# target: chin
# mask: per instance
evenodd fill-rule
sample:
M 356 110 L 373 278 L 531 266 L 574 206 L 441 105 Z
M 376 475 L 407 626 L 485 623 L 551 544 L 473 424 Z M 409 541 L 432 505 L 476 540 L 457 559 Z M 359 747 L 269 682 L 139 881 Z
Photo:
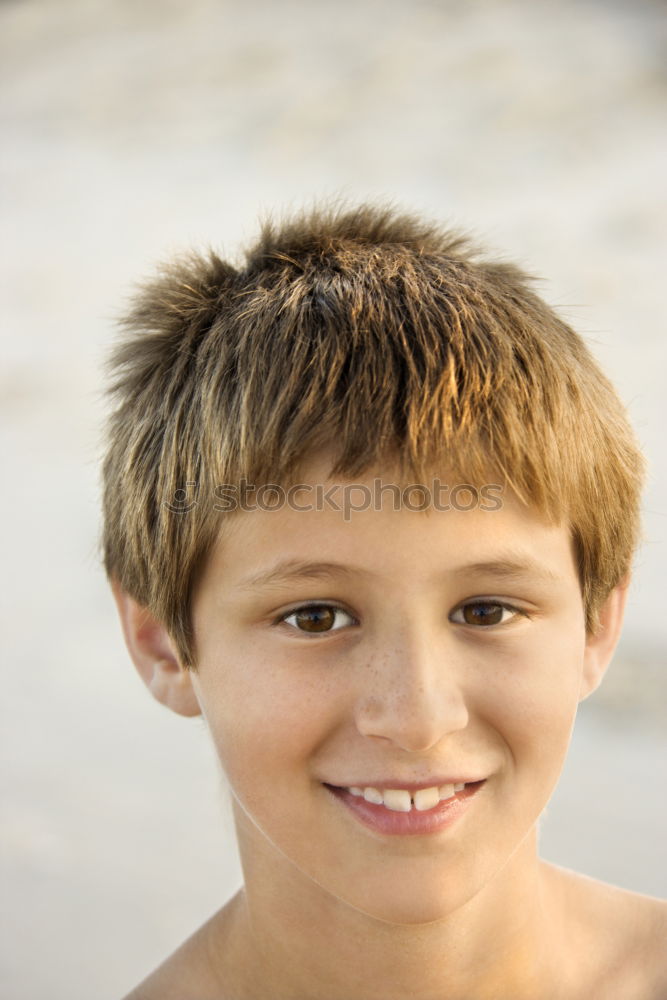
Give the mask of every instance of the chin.
M 349 904 L 366 915 L 383 923 L 406 926 L 420 926 L 444 920 L 468 901 L 468 895 L 455 898 L 451 891 L 443 890 L 434 892 L 432 888 L 430 892 L 379 894 L 373 895 L 369 892 L 362 900 L 348 900 Z

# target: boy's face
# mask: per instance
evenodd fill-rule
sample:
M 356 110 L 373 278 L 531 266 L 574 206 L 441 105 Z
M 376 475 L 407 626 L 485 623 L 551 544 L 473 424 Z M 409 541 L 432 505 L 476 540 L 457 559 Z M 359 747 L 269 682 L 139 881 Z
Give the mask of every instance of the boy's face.
M 579 699 L 595 686 L 612 650 L 586 636 L 580 589 L 567 528 L 549 526 L 505 494 L 501 510 L 393 511 L 390 497 L 382 510 L 355 511 L 347 522 L 342 512 L 282 510 L 238 513 L 211 557 L 195 596 L 193 613 L 199 666 L 190 677 L 232 790 L 242 853 L 267 856 L 298 882 L 304 879 L 356 908 L 384 920 L 407 923 L 432 921 L 462 905 L 488 883 L 526 839 L 552 793 L 566 753 Z M 429 825 L 428 810 L 411 810 L 425 826 L 418 835 L 406 833 L 409 815 L 377 804 L 368 809 L 346 788 L 404 789 L 440 787 L 451 779 L 472 783 Z M 250 586 L 246 582 L 286 559 L 338 564 L 339 572 Z M 329 462 L 309 465 L 303 483 L 326 483 Z M 295 616 L 296 607 L 316 603 L 325 607 Z M 372 474 L 355 480 L 372 485 Z M 396 482 L 382 469 L 383 482 Z

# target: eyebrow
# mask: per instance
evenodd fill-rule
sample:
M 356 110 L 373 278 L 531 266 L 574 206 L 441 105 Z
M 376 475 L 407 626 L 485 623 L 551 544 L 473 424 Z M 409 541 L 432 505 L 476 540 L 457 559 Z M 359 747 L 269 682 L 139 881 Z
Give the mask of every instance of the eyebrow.
M 243 589 L 252 589 L 300 579 L 322 580 L 337 577 L 361 577 L 368 578 L 374 575 L 369 571 L 359 567 L 355 567 L 333 562 L 316 562 L 290 559 L 281 561 L 271 568 L 241 580 L 238 586 Z
M 487 575 L 502 580 L 514 580 L 534 578 L 550 583 L 558 583 L 562 581 L 562 575 L 529 557 L 523 560 L 506 559 L 468 564 L 457 568 L 451 572 L 461 576 L 476 575 Z
M 368 579 L 377 575 L 366 569 L 335 562 L 320 562 L 288 559 L 279 562 L 274 566 L 242 579 L 237 586 L 241 589 L 248 590 L 299 580 L 323 580 L 335 578 L 359 578 Z M 521 580 L 533 577 L 551 584 L 561 582 L 561 576 L 550 569 L 528 557 L 523 559 L 503 558 L 466 564 L 453 568 L 448 572 L 454 576 L 464 577 L 484 575 L 504 581 Z

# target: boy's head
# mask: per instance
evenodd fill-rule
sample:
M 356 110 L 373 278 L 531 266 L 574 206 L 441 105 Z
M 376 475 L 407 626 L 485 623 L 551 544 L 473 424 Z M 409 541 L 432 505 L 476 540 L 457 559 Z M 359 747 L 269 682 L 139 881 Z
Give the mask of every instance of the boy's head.
M 606 596 L 628 573 L 637 541 L 643 462 L 618 397 L 577 334 L 532 291 L 529 278 L 513 264 L 483 259 L 465 238 L 388 209 L 365 208 L 314 212 L 277 227 L 268 223 L 238 269 L 212 255 L 184 257 L 143 288 L 125 322 L 127 337 L 114 351 L 111 366 L 115 401 L 104 468 L 104 555 L 106 570 L 122 589 L 166 625 L 184 665 L 197 665 L 190 606 L 195 583 L 216 540 L 239 512 L 220 512 L 222 484 L 292 485 L 313 455 L 334 454 L 333 475 L 352 478 L 371 469 L 397 468 L 405 482 L 423 482 L 443 469 L 466 484 L 500 483 L 549 521 L 569 524 L 589 633 Z

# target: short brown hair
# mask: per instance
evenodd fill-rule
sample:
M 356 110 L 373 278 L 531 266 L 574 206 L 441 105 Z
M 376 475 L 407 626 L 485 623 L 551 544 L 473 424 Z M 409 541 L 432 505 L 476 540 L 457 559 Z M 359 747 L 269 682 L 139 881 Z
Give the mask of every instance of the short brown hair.
M 364 205 L 355 209 L 331 207 L 302 214 L 281 225 L 267 222 L 239 268 L 210 253 L 179 257 L 143 286 L 124 322 L 125 334 L 110 357 L 110 392 L 116 404 L 110 419 L 103 473 L 103 556 L 107 574 L 167 625 L 185 665 L 196 665 L 189 607 L 194 580 L 226 517 L 205 503 L 178 514 L 163 502 L 187 483 L 293 483 L 300 467 L 319 448 L 336 446 L 332 474 L 352 477 L 397 457 L 403 472 L 421 481 L 439 462 L 478 482 L 495 469 L 519 498 L 553 520 L 569 522 L 579 567 L 587 630 L 595 630 L 599 605 L 629 570 L 638 539 L 643 460 L 619 398 L 580 337 L 530 288 L 533 279 L 513 264 L 483 258 L 466 237 L 389 208 Z

